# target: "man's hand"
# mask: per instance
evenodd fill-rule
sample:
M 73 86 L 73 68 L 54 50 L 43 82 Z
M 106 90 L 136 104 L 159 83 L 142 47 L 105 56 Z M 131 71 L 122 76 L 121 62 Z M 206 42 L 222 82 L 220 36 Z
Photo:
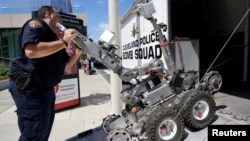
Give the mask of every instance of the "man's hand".
M 64 35 L 63 40 L 65 40 L 69 45 L 71 41 L 71 40 L 75 38 L 77 34 L 76 35 L 75 29 L 66 29 L 64 33 Z
M 79 54 L 77 53 L 82 54 L 83 50 L 79 48 L 76 48 L 75 52 L 76 50 L 76 54 Z

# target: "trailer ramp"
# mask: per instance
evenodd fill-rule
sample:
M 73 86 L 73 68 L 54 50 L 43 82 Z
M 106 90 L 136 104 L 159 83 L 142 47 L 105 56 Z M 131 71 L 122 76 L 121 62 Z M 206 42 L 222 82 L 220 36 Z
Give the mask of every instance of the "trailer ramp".
M 77 134 L 77 135 L 65 140 L 66 141 L 105 141 L 107 136 L 107 135 L 104 131 L 102 127 L 103 126 L 98 126 L 98 127 L 84 131 Z

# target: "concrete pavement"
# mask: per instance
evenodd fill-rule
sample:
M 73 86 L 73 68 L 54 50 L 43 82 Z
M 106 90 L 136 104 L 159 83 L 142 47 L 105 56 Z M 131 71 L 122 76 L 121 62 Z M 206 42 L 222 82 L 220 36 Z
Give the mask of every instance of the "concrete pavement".
M 79 72 L 80 84 L 80 89 L 81 103 L 79 106 L 57 112 L 56 115 L 54 124 L 50 138 L 50 141 L 62 141 L 75 135 L 78 133 L 88 129 L 97 127 L 97 126 L 101 125 L 103 118 L 110 113 L 111 102 L 110 101 L 110 90 L 109 85 L 99 74 L 93 75 L 85 75 L 81 69 Z M 19 130 L 18 130 L 16 113 L 15 112 L 16 108 L 7 89 L 0 92 L 0 124 L 0 141 L 17 141 L 19 134 Z
M 61 141 L 66 140 L 73 137 L 79 133 L 87 130 L 95 128 L 101 125 L 103 118 L 107 116 L 111 112 L 110 89 L 109 81 L 107 78 L 109 75 L 100 71 L 93 75 L 84 75 L 83 70 L 79 70 L 80 88 L 81 104 L 75 107 L 57 112 L 56 115 L 55 121 L 50 138 L 50 141 Z M 215 99 L 218 109 L 216 113 L 217 117 L 218 117 L 213 124 L 238 124 L 236 125 L 245 124 L 250 124 L 250 99 L 249 101 L 250 94 L 248 90 L 238 89 L 240 90 L 235 90 L 235 93 L 229 93 L 233 91 L 227 92 L 228 93 L 221 92 L 215 95 Z M 15 106 L 8 91 L 4 90 L 0 92 L 0 137 L 1 141 L 17 141 L 19 134 L 15 110 Z M 188 134 L 184 140 L 187 141 L 207 141 L 207 128 L 199 131 L 192 131 L 186 130 Z M 239 97 L 243 95 L 245 97 Z M 85 141 L 84 139 L 81 140 Z

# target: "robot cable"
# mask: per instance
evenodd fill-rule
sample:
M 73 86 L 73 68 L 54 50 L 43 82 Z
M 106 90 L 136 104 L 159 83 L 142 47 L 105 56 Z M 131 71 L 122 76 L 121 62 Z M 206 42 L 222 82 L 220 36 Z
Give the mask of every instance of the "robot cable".
M 234 35 L 236 31 L 239 27 L 249 12 L 250 10 L 250 8 L 249 8 L 242 18 L 238 24 L 235 28 L 233 32 L 232 32 L 230 36 L 225 43 L 222 48 L 217 55 L 211 64 L 208 68 L 206 72 L 201 79 L 200 82 L 204 79 L 205 75 L 206 74 L 207 74 L 210 69 L 211 69 L 215 62 L 218 58 L 228 43 L 231 39 L 233 35 Z
M 201 79 L 199 83 L 201 83 L 205 76 L 212 67 L 222 52 L 228 43 L 231 39 L 233 35 L 234 35 L 236 31 L 239 27 L 249 12 L 250 10 L 250 8 L 248 8 L 248 9 L 240 21 L 231 34 L 225 43 L 222 48 L 217 55 L 209 67 L 206 72 Z M 193 93 L 192 91 L 192 94 L 190 94 L 184 103 L 181 107 L 179 111 L 177 113 L 174 119 L 175 121 L 176 117 L 178 117 L 185 106 L 191 97 L 191 96 Z

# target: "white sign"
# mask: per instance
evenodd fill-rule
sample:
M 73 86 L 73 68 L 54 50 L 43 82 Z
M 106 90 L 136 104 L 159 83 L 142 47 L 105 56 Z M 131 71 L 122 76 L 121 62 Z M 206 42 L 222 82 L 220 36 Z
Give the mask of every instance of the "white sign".
M 136 12 L 131 12 L 127 18 L 122 24 L 121 34 L 122 40 L 122 62 L 123 66 L 128 68 L 132 68 L 136 66 L 140 66 L 148 62 L 153 59 L 162 59 L 164 58 L 159 44 L 159 37 L 158 33 L 154 30 L 153 25 L 146 19 L 141 15 L 141 16 L 135 13 Z M 164 0 L 153 0 L 153 2 L 156 12 L 152 16 L 157 19 L 157 23 L 161 23 L 166 24 L 168 23 L 168 1 Z M 163 32 L 163 33 L 166 38 L 168 37 L 168 31 Z M 136 9 L 135 9 L 131 11 L 136 11 Z M 166 64 L 164 60 L 165 66 L 166 68 Z
M 72 78 L 70 79 L 63 79 L 61 83 L 54 87 L 56 95 L 56 99 L 55 110 L 60 109 L 71 106 L 79 104 L 79 103 L 78 80 L 77 78 Z

